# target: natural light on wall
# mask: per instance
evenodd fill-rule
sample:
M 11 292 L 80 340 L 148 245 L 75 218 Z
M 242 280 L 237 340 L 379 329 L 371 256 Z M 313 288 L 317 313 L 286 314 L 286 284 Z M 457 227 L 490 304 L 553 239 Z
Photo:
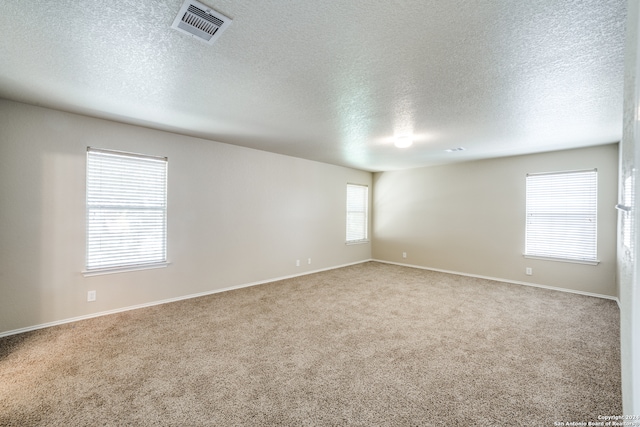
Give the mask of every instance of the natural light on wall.
M 166 216 L 167 159 L 163 158 L 88 148 L 87 155 L 87 249 L 86 272 L 140 268 L 166 265 L 167 258 L 166 237 L 167 239 Z
M 526 178 L 526 221 L 525 256 L 592 264 L 597 264 L 597 170 L 528 174 Z

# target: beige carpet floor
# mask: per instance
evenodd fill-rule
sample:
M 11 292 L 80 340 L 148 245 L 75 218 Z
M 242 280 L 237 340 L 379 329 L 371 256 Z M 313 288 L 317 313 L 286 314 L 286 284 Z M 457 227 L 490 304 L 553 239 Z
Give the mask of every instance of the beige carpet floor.
M 615 301 L 385 264 L 372 262 L 272 283 L 73 323 L 0 339 L 0 426 L 535 426 L 553 426 L 555 422 L 597 421 L 598 415 L 620 415 L 619 313 Z

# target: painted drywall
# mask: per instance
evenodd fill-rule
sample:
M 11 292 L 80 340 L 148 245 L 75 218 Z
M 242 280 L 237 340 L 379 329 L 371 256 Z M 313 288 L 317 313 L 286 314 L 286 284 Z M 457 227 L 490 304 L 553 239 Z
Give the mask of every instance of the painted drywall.
M 640 264 L 637 259 L 637 248 L 640 243 L 640 233 L 637 233 L 637 224 L 640 224 L 640 212 L 635 201 L 639 200 L 640 194 L 638 167 L 640 163 L 640 135 L 637 124 L 640 101 L 638 87 L 640 74 L 639 35 L 640 7 L 637 0 L 629 0 L 628 4 L 626 49 L 625 54 L 625 75 L 623 121 L 623 136 L 620 146 L 619 177 L 619 187 L 618 200 L 620 204 L 630 207 L 631 211 L 618 213 L 617 282 L 620 297 L 622 390 L 623 394 L 623 410 L 626 415 L 640 415 L 640 409 L 640 311 L 640 291 L 637 286 L 640 277 Z
M 470 162 L 374 174 L 373 258 L 381 260 L 468 274 L 555 287 L 609 296 L 617 296 L 615 278 L 616 204 L 618 150 L 616 143 L 596 147 Z M 525 202 L 525 177 L 527 173 L 588 169 L 598 168 L 598 255 L 600 262 L 597 266 L 524 258 Z M 533 276 L 525 275 L 526 266 L 533 268 Z
M 116 309 L 303 273 L 371 259 L 371 244 L 345 245 L 346 182 L 371 185 L 371 173 L 134 126 L 57 111 L 0 99 L 0 333 Z M 87 146 L 168 157 L 168 257 L 171 264 L 166 268 L 88 277 L 82 275 L 85 257 L 85 168 Z M 86 302 L 88 290 L 97 290 L 97 301 Z

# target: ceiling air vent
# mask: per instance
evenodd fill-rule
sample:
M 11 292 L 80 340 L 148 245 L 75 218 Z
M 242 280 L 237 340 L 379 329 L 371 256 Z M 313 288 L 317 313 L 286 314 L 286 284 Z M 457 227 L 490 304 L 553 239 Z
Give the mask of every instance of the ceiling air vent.
M 231 19 L 211 9 L 205 5 L 195 0 L 186 0 L 180 10 L 172 25 L 173 28 L 211 45 L 232 22 Z

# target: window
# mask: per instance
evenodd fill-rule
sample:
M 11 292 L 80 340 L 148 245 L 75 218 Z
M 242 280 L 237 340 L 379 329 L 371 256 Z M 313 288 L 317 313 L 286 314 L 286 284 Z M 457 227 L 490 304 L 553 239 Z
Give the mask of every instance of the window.
M 94 271 L 129 269 L 166 265 L 166 241 L 167 235 L 166 216 L 167 159 L 163 158 L 89 148 L 87 152 L 87 250 L 86 268 L 87 273 Z
M 347 184 L 347 199 L 346 208 L 347 212 L 346 219 L 346 243 L 352 243 L 367 242 L 368 234 L 368 187 L 363 185 Z
M 597 264 L 597 170 L 533 174 L 528 174 L 526 178 L 526 231 L 525 256 L 538 257 L 593 264 Z

